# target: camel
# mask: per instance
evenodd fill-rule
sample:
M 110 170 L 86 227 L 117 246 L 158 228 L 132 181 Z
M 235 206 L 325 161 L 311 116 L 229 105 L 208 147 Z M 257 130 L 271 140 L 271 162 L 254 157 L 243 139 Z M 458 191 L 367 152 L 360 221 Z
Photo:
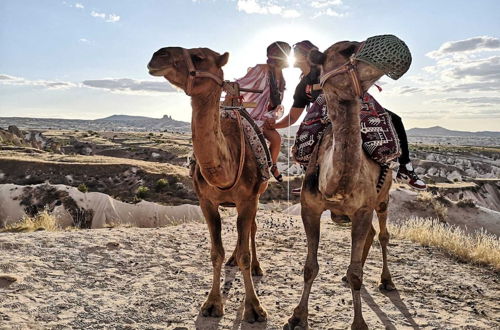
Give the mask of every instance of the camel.
M 382 167 L 367 156 L 362 149 L 359 117 L 360 107 L 360 98 L 385 72 L 365 62 L 356 60 L 352 57 L 362 45 L 358 42 L 345 41 L 336 43 L 330 47 L 323 53 L 315 50 L 310 53 L 309 58 L 313 63 L 322 66 L 321 84 L 326 98 L 328 114 L 332 124 L 324 133 L 322 139 L 314 151 L 304 178 L 301 195 L 302 217 L 307 239 L 307 254 L 304 270 L 304 286 L 301 299 L 285 327 L 289 329 L 304 329 L 308 327 L 308 302 L 312 284 L 319 271 L 317 256 L 320 234 L 320 216 L 325 209 L 337 215 L 347 215 L 352 221 L 351 235 L 352 239 L 351 254 L 351 261 L 347 271 L 347 280 L 352 290 L 354 313 L 353 329 L 366 329 L 367 327 L 362 315 L 360 291 L 363 277 L 363 267 L 376 232 L 372 225 L 373 210 L 376 211 L 380 225 L 379 239 L 382 247 L 383 265 L 380 288 L 390 290 L 395 288 L 387 263 L 387 250 L 389 235 L 386 225 L 388 208 L 391 170 L 386 175 L 389 179 L 385 180 L 377 193 L 377 187 Z
M 262 275 L 262 270 L 256 255 L 255 236 L 257 227 L 255 220 L 259 197 L 267 187 L 267 181 L 263 181 L 258 173 L 256 159 L 243 135 L 243 129 L 238 121 L 228 118 L 220 119 L 219 112 L 220 99 L 224 83 L 222 67 L 227 63 L 229 55 L 227 52 L 221 55 L 207 48 L 186 49 L 179 47 L 167 47 L 156 51 L 148 65 L 149 73 L 154 76 L 163 76 L 172 84 L 183 90 L 191 97 L 192 113 L 192 130 L 193 146 L 196 163 L 193 175 L 194 186 L 211 236 L 211 257 L 213 268 L 213 281 L 211 290 L 207 299 L 200 309 L 203 316 L 221 317 L 224 312 L 220 289 L 221 269 L 224 258 L 224 250 L 221 235 L 221 218 L 217 207 L 224 203 L 235 203 L 238 215 L 237 220 L 238 241 L 233 256 L 243 275 L 245 290 L 245 308 L 242 320 L 249 322 L 265 321 L 268 313 L 261 305 L 254 289 L 252 275 Z M 249 250 L 250 235 L 252 246 L 252 255 Z

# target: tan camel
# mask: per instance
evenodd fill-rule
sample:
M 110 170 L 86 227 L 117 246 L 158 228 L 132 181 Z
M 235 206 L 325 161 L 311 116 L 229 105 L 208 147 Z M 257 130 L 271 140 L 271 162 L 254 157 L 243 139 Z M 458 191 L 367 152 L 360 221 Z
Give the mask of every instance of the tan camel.
M 221 235 L 221 219 L 218 208 L 221 203 L 235 203 L 238 214 L 237 221 L 238 241 L 233 255 L 243 275 L 246 295 L 243 320 L 250 322 L 267 320 L 267 313 L 261 305 L 254 289 L 252 275 L 263 275 L 256 255 L 255 240 L 256 227 L 255 218 L 260 194 L 267 188 L 267 182 L 262 181 L 255 158 L 243 135 L 243 131 L 238 122 L 232 119 L 220 119 L 219 108 L 223 82 L 223 72 L 221 68 L 227 63 L 229 54 L 225 53 L 221 55 L 207 48 L 184 49 L 179 47 L 166 47 L 155 52 L 148 66 L 150 74 L 154 76 L 163 76 L 172 84 L 182 89 L 191 97 L 192 113 L 192 128 L 193 146 L 196 162 L 193 178 L 195 190 L 199 198 L 201 208 L 207 223 L 211 238 L 211 257 L 213 268 L 213 279 L 212 288 L 206 301 L 201 308 L 201 315 L 219 317 L 223 315 L 223 304 L 220 289 L 221 270 L 224 259 L 224 250 Z M 252 239 L 252 255 L 249 250 L 250 235 Z
M 363 152 L 360 130 L 360 96 L 376 81 L 383 76 L 384 72 L 364 62 L 356 61 L 351 57 L 360 47 L 361 43 L 344 41 L 333 45 L 324 52 L 314 51 L 309 55 L 312 62 L 322 66 L 324 74 L 320 79 L 326 97 L 328 112 L 332 125 L 323 135 L 321 142 L 314 152 L 305 175 L 301 194 L 302 218 L 307 238 L 308 251 L 304 271 L 304 286 L 301 299 L 287 325 L 288 329 L 304 329 L 308 327 L 308 301 L 313 281 L 319 272 L 317 253 L 320 236 L 320 216 L 324 210 L 330 210 L 333 214 L 346 215 L 352 220 L 352 234 L 351 261 L 347 271 L 347 278 L 350 285 L 353 297 L 354 314 L 353 329 L 366 329 L 367 326 L 362 316 L 360 290 L 362 285 L 363 267 L 375 234 L 372 222 L 373 210 L 377 212 L 380 225 L 379 239 L 382 247 L 383 265 L 381 280 L 381 288 L 390 290 L 394 288 L 387 262 L 387 248 L 389 237 L 386 225 L 391 173 L 387 173 L 387 178 L 378 193 L 376 188 L 382 168 Z

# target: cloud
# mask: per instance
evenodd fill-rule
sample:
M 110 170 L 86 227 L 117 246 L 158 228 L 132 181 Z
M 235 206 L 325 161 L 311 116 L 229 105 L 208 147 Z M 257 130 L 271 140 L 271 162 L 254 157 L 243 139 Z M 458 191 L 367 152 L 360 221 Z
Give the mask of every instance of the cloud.
M 30 80 L 23 78 L 2 74 L 0 74 L 0 84 L 8 85 L 25 86 L 31 86 L 44 88 L 51 89 L 66 89 L 70 88 L 77 87 L 77 84 L 70 82 L 66 82 L 43 80 Z
M 166 82 L 152 81 L 141 80 L 137 80 L 126 78 L 118 78 L 116 79 L 110 79 L 88 80 L 83 81 L 81 85 L 88 87 L 108 90 L 112 92 L 118 92 L 130 94 L 145 94 L 156 93 L 175 92 L 179 91 Z
M 442 44 L 438 50 L 430 52 L 426 54 L 428 57 L 436 59 L 449 55 L 457 54 L 465 52 L 471 53 L 475 52 L 496 50 L 500 50 L 500 39 L 492 37 L 484 36 L 480 36 L 462 40 L 445 42 L 446 43 Z
M 500 56 L 495 56 L 470 62 L 457 66 L 450 71 L 451 76 L 458 79 L 469 77 L 478 78 L 482 80 L 491 79 L 496 79 L 500 81 Z
M 287 18 L 293 18 L 301 16 L 300 12 L 295 9 L 285 8 L 274 3 L 270 1 L 254 0 L 238 0 L 237 5 L 238 10 L 250 14 L 263 14 L 280 15 Z
M 101 13 L 94 11 L 93 11 L 89 14 L 93 17 L 99 18 L 104 20 L 107 22 L 109 22 L 114 23 L 119 21 L 120 20 L 120 16 L 113 14 L 109 14 Z
M 84 9 L 84 5 L 80 4 L 82 3 L 77 3 L 76 2 L 75 7 L 79 9 Z
M 500 97 L 495 97 L 491 96 L 493 97 L 475 97 L 465 98 L 461 97 L 447 98 L 442 101 L 444 102 L 448 102 L 460 104 L 481 105 L 489 104 L 494 105 L 499 105 L 500 103 Z
M 316 8 L 323 8 L 333 6 L 338 6 L 343 4 L 342 0 L 321 0 L 317 1 L 312 1 L 310 5 L 311 7 Z

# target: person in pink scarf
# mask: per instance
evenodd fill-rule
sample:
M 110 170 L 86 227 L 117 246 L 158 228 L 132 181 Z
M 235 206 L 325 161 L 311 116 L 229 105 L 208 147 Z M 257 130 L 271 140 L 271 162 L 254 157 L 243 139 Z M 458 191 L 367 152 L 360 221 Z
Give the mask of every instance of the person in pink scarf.
M 282 182 L 283 179 L 276 165 L 281 146 L 281 137 L 277 131 L 272 125 L 283 115 L 283 107 L 281 104 L 285 87 L 285 81 L 282 73 L 282 69 L 288 66 L 288 58 L 291 48 L 287 42 L 277 41 L 267 47 L 267 64 L 259 64 L 249 69 L 245 76 L 236 80 L 241 88 L 256 89 L 264 91 L 261 93 L 240 93 L 243 97 L 244 102 L 255 103 L 256 107 L 252 109 L 247 109 L 251 117 L 263 132 L 264 135 L 270 143 L 270 150 L 272 162 L 271 172 L 278 182 Z

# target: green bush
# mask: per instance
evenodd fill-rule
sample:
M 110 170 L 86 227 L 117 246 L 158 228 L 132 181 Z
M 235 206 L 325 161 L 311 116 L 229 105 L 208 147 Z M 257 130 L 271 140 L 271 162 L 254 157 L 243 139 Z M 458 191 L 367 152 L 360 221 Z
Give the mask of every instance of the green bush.
M 139 199 L 144 199 L 147 195 L 150 189 L 144 186 L 139 186 L 137 190 L 136 195 Z
M 88 186 L 87 188 L 86 184 L 83 183 L 79 185 L 77 189 L 81 192 L 86 193 L 88 192 Z
M 161 190 L 169 185 L 169 181 L 168 183 L 167 179 L 161 178 L 163 179 L 158 179 L 156 183 L 156 187 L 157 191 Z

